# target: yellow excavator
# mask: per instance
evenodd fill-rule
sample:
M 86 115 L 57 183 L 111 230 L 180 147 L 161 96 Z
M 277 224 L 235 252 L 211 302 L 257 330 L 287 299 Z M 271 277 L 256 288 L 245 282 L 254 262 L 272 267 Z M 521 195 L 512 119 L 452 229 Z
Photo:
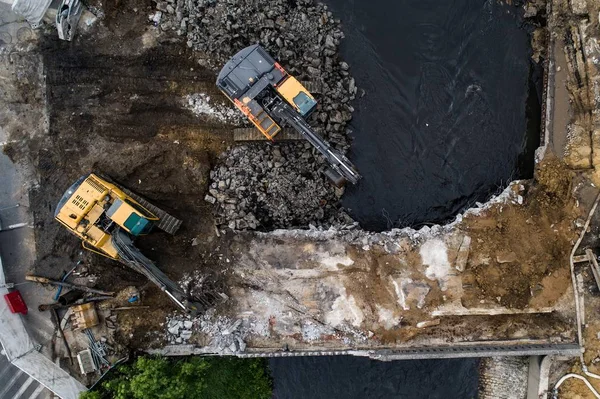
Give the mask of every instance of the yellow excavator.
M 179 229 L 182 222 L 134 193 L 94 174 L 90 174 L 81 177 L 66 191 L 56 207 L 55 219 L 82 240 L 83 247 L 91 251 L 118 261 L 144 275 L 157 285 L 182 309 L 189 312 L 196 312 L 202 310 L 203 306 L 191 299 L 176 283 L 171 280 L 151 261 L 142 254 L 133 244 L 133 238 L 150 233 L 154 226 L 172 235 Z

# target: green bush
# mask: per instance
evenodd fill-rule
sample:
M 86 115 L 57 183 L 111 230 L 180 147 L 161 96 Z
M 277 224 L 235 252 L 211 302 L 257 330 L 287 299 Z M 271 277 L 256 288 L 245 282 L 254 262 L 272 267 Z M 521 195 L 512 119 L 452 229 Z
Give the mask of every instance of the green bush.
M 250 399 L 271 398 L 272 394 L 271 381 L 267 371 L 267 362 L 263 359 L 242 359 L 226 357 L 195 357 L 178 361 L 172 361 L 158 357 L 140 357 L 131 365 L 123 365 L 118 367 L 111 374 L 111 378 L 103 382 L 96 390 L 82 393 L 80 399 L 101 399 L 105 398 L 126 399 L 192 399 L 196 398 L 209 399 Z

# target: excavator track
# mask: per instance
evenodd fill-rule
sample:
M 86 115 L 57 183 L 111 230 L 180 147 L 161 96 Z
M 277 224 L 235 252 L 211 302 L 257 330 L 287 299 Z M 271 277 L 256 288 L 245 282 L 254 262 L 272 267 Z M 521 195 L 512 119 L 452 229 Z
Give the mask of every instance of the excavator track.
M 247 128 L 237 128 L 233 130 L 234 136 L 234 141 L 239 142 L 260 141 L 264 141 L 268 139 L 255 127 L 249 127 Z M 287 141 L 295 141 L 304 140 L 304 137 L 299 133 L 293 129 L 283 129 L 272 139 L 276 142 Z
M 120 189 L 139 203 L 144 207 L 159 217 L 159 223 L 155 225 L 161 230 L 173 235 L 177 232 L 181 225 L 182 221 L 169 214 L 165 211 L 149 202 L 141 196 L 125 188 L 120 187 Z

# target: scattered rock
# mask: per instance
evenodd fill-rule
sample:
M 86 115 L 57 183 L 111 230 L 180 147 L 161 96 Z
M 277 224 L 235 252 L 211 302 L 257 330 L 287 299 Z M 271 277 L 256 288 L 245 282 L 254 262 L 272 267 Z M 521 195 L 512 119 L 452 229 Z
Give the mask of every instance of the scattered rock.
M 416 324 L 417 328 L 425 328 L 435 326 L 440 324 L 440 319 L 433 319 L 435 320 L 431 320 L 419 322 Z
M 506 263 L 511 263 L 516 261 L 517 259 L 517 254 L 511 251 L 505 251 L 507 252 L 502 252 L 497 254 L 496 258 L 497 262 L 501 264 Z

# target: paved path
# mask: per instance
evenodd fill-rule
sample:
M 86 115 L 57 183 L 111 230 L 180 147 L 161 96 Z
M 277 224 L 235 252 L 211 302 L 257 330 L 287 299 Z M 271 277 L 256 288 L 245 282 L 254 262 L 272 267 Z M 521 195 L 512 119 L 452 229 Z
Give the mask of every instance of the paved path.
M 5 356 L 0 355 L 0 399 L 45 399 L 51 397 L 51 393 L 39 383 L 17 368 L 9 363 Z

